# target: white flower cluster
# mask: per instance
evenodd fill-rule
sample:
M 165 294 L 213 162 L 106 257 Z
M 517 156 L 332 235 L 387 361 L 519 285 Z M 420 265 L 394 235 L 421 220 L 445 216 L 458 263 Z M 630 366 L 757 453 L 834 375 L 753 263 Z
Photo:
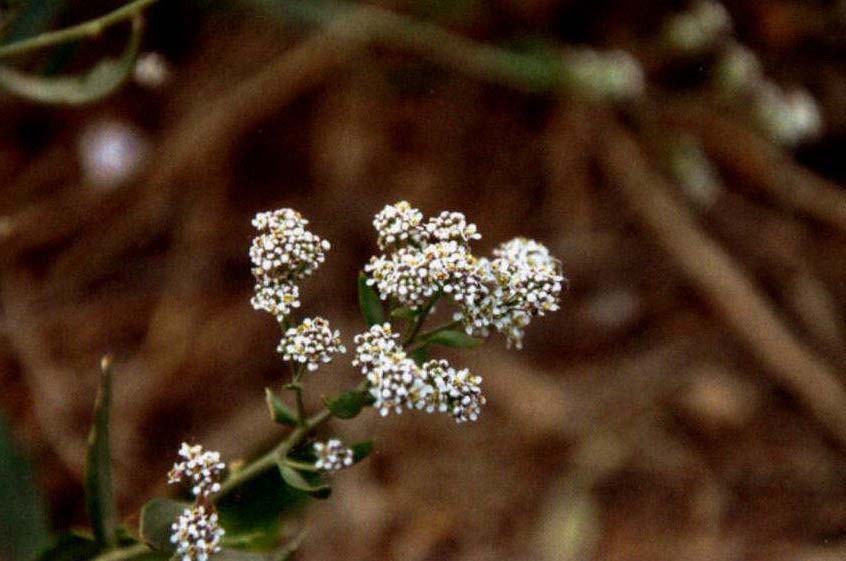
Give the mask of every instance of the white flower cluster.
M 518 237 L 497 247 L 494 251 L 494 260 L 480 259 L 474 275 L 480 288 L 462 302 L 461 311 L 454 316 L 463 322 L 467 333 L 486 337 L 491 327 L 506 335 L 509 344 L 521 348 L 525 330 L 533 316 L 540 316 L 559 309 L 558 303 L 565 280 L 560 270 L 560 265 L 550 254 L 546 247 L 535 241 Z
M 680 51 L 694 53 L 698 52 L 712 44 L 717 38 L 730 32 L 732 28 L 732 23 L 730 15 L 721 3 L 710 0 L 702 0 L 697 2 L 687 11 L 674 15 L 667 20 L 664 31 L 665 37 L 669 44 Z
M 172 525 L 171 543 L 176 544 L 176 557 L 183 561 L 208 561 L 210 555 L 220 551 L 220 541 L 225 532 L 219 525 L 217 513 L 200 504 L 186 509 Z
M 374 217 L 373 225 L 378 233 L 377 243 L 380 249 L 385 250 L 397 244 L 403 244 L 408 242 L 419 243 L 423 236 L 423 231 L 421 226 L 423 215 L 418 209 L 411 207 L 407 201 L 401 201 L 393 205 L 388 205 Z
M 168 475 L 168 483 L 171 484 L 183 481 L 189 481 L 192 485 L 192 494 L 196 497 L 206 497 L 220 490 L 219 479 L 226 466 L 220 459 L 220 454 L 215 451 L 204 451 L 201 445 L 195 445 L 191 446 L 183 442 L 178 453 L 184 460 L 174 464 Z
M 281 321 L 294 308 L 299 307 L 299 293 L 296 282 L 312 274 L 325 259 L 325 252 L 331 248 L 329 243 L 306 229 L 308 222 L 300 213 L 288 208 L 269 212 L 263 212 L 256 215 L 251 224 L 260 232 L 253 240 L 250 250 L 250 257 L 253 265 L 252 271 L 256 281 L 255 294 L 251 301 L 254 308 L 267 311 Z
M 345 346 L 341 343 L 339 330 L 332 330 L 327 320 L 320 317 L 304 319 L 299 326 L 287 329 L 277 349 L 286 361 L 292 361 L 306 366 L 308 371 L 316 371 L 321 363 L 329 363 L 332 359 L 332 355 L 346 352 Z
M 474 224 L 467 223 L 463 214 L 455 212 L 444 212 L 422 224 L 422 213 L 409 205 L 405 200 L 393 205 L 388 205 L 376 215 L 373 223 L 377 230 L 379 247 L 384 250 L 391 249 L 389 253 L 373 257 L 364 269 L 370 276 L 367 284 L 375 286 L 383 300 L 393 299 L 405 306 L 416 307 L 424 304 L 438 292 L 453 294 L 460 299 L 463 286 L 462 279 L 467 276 L 474 265 L 475 259 L 470 252 L 469 241 L 481 238 Z
M 787 146 L 793 146 L 817 136 L 822 132 L 823 122 L 820 107 L 812 95 L 803 89 L 794 89 L 790 91 L 785 91 L 775 84 L 770 82 L 765 82 L 758 88 L 754 115 L 760 127 L 772 140 Z
M 315 468 L 323 471 L 338 471 L 353 464 L 354 458 L 352 449 L 346 447 L 337 439 L 331 439 L 326 442 L 316 442 L 314 445 L 314 452 L 317 458 L 315 464 Z
M 391 331 L 390 324 L 372 326 L 369 331 L 355 336 L 356 354 L 353 365 L 361 368 L 370 385 L 370 392 L 374 399 L 374 406 L 383 417 L 392 411 L 398 414 L 411 409 L 448 413 L 458 422 L 477 421 L 481 407 L 485 402 L 480 389 L 481 377 L 471 375 L 467 369 L 457 371 L 444 360 L 432 360 L 420 367 L 406 355 L 399 343 L 399 337 Z
M 567 68 L 574 86 L 585 94 L 594 98 L 605 99 L 626 99 L 639 96 L 645 88 L 645 79 L 642 65 L 628 52 L 620 50 L 599 51 L 587 48 L 569 50 L 566 55 Z
M 487 336 L 491 328 L 505 334 L 509 343 L 521 347 L 525 328 L 533 317 L 557 310 L 564 279 L 557 261 L 551 257 L 546 247 L 532 240 L 517 238 L 499 246 L 494 252 L 493 259 L 477 258 L 471 253 L 470 242 L 481 238 L 474 224 L 469 224 L 462 213 L 444 211 L 421 225 L 422 214 L 404 201 L 384 208 L 374 220 L 380 240 L 392 240 L 393 252 L 372 257 L 365 269 L 369 276 L 367 283 L 375 287 L 382 299 L 413 308 L 419 308 L 441 293 L 449 297 L 461 308 L 455 319 L 462 321 L 469 334 Z M 390 371 L 401 379 L 406 366 L 402 360 L 394 360 Z

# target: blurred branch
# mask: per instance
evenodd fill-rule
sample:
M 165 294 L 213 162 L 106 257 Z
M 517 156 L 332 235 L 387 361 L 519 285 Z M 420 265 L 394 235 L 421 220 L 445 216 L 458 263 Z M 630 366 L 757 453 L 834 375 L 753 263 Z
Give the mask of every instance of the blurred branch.
M 700 136 L 708 154 L 720 165 L 739 177 L 767 193 L 781 205 L 812 217 L 841 231 L 846 233 L 846 191 L 798 165 L 787 156 L 784 151 L 736 122 L 700 104 L 687 102 L 664 103 L 659 110 L 662 120 L 668 124 L 688 129 Z
M 346 29 L 347 37 L 366 43 L 374 43 L 408 50 L 428 60 L 482 80 L 497 83 L 526 92 L 551 92 L 563 90 L 593 93 L 596 85 L 587 83 L 574 72 L 565 55 L 556 52 L 532 53 L 519 53 L 477 42 L 448 31 L 437 25 L 402 15 L 371 5 L 355 5 L 339 2 L 290 0 L 280 1 L 254 0 L 256 4 L 282 19 L 306 25 L 324 25 L 343 17 L 355 22 Z
M 31 38 L 25 39 L 0 47 L 0 58 L 10 56 L 17 55 L 48 47 L 76 41 L 81 39 L 97 37 L 107 28 L 121 22 L 134 19 L 146 8 L 159 0 L 135 0 L 135 1 L 98 18 L 70 27 L 60 30 L 44 33 Z
M 657 241 L 677 263 L 690 280 L 721 315 L 721 319 L 733 330 L 776 382 L 790 391 L 798 400 L 840 444 L 846 446 L 846 394 L 835 372 L 809 348 L 789 331 L 765 297 L 726 252 L 700 229 L 691 213 L 682 205 L 676 202 L 666 181 L 650 169 L 645 156 L 633 138 L 613 118 L 608 118 L 604 145 L 600 150 L 601 164 L 609 180 L 624 196 L 634 214 L 655 237 Z

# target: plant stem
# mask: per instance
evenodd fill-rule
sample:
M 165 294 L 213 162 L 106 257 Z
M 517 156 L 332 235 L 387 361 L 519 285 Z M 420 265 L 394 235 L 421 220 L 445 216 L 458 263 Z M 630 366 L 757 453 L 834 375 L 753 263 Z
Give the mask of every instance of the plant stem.
M 216 502 L 241 485 L 263 473 L 276 465 L 279 459 L 284 459 L 293 448 L 298 444 L 313 430 L 329 419 L 331 415 L 328 409 L 324 408 L 295 429 L 281 442 L 268 452 L 251 463 L 243 469 L 231 475 L 221 486 L 220 490 L 215 497 Z
M 108 551 L 103 553 L 92 559 L 92 561 L 121 561 L 128 560 L 152 551 L 147 544 L 140 543 L 129 546 Z
M 44 33 L 31 38 L 20 40 L 0 48 L 0 58 L 24 53 L 81 39 L 95 37 L 101 34 L 105 29 L 116 24 L 133 18 L 158 0 L 135 0 L 107 14 L 80 24 L 56 31 Z
M 456 320 L 449 323 L 419 334 L 411 340 L 406 350 L 410 353 L 417 350 L 422 347 L 425 346 L 428 339 L 440 332 L 456 328 L 462 324 L 461 320 Z
M 432 308 L 441 296 L 441 292 L 438 292 L 426 303 L 419 314 L 416 318 L 412 329 L 403 342 L 404 347 L 410 344 L 416 338 L 429 314 Z

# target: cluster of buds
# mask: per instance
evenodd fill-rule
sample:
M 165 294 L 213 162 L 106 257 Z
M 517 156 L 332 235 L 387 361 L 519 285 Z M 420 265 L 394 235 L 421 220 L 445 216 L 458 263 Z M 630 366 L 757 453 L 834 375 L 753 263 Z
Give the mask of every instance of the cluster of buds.
M 315 468 L 322 471 L 331 472 L 340 470 L 350 466 L 354 463 L 354 455 L 352 449 L 346 447 L 337 439 L 331 439 L 326 442 L 315 442 L 313 449 L 316 456 Z
M 325 252 L 331 248 L 329 243 L 306 229 L 308 222 L 300 213 L 291 209 L 281 209 L 275 211 L 258 213 L 251 223 L 259 231 L 259 235 L 254 238 L 249 252 L 253 267 L 252 272 L 256 281 L 255 294 L 251 302 L 254 308 L 269 312 L 281 322 L 295 308 L 299 307 L 299 293 L 296 282 L 312 274 L 325 259 Z
M 207 497 L 211 494 L 217 492 L 220 487 L 219 480 L 226 464 L 220 461 L 220 454 L 215 451 L 204 451 L 201 445 L 195 445 L 191 446 L 183 442 L 179 451 L 179 455 L 183 460 L 175 464 L 168 474 L 168 483 L 171 484 L 186 481 L 192 483 L 192 494 L 196 497 Z
M 456 422 L 474 421 L 478 419 L 481 407 L 486 401 L 480 390 L 481 377 L 472 375 L 466 369 L 457 371 L 444 360 L 433 360 L 419 366 L 402 350 L 398 336 L 391 331 L 390 324 L 372 326 L 369 331 L 355 336 L 356 354 L 353 362 L 367 378 L 370 393 L 374 400 L 374 406 L 383 417 L 392 411 L 399 414 L 406 410 L 423 410 L 430 413 L 435 411 L 450 414 Z
M 171 542 L 177 546 L 175 556 L 182 561 L 208 561 L 210 555 L 221 551 L 220 541 L 225 532 L 219 525 L 217 513 L 208 509 L 201 504 L 190 508 L 186 508 L 172 526 Z
M 307 318 L 298 326 L 287 329 L 277 349 L 282 354 L 284 359 L 300 364 L 305 365 L 308 371 L 316 371 L 320 364 L 332 362 L 332 355 L 347 352 L 340 340 L 340 331 L 331 329 L 328 321 L 320 317 Z
M 168 483 L 172 484 L 188 480 L 192 485 L 192 493 L 196 499 L 192 506 L 185 509 L 171 528 L 171 542 L 176 545 L 176 557 L 183 561 L 207 561 L 210 555 L 220 551 L 220 541 L 225 531 L 219 526 L 218 517 L 213 505 L 209 499 L 210 495 L 220 490 L 219 480 L 226 466 L 220 459 L 220 454 L 215 451 L 206 451 L 199 445 L 191 446 L 183 442 L 178 453 L 183 460 L 174 464 L 168 475 Z

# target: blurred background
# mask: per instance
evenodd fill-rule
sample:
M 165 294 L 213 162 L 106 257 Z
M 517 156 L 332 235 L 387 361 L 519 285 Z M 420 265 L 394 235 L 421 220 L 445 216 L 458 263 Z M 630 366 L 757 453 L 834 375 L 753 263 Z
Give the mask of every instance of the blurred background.
M 838 561 L 846 558 L 846 116 L 846 3 L 832 0 L 739 0 L 728 3 L 636 0 L 383 0 L 364 5 L 255 0 L 161 2 L 148 9 L 140 56 L 122 87 L 84 105 L 30 88 L 28 98 L 0 71 L 0 409 L 8 438 L 29 462 L 50 519 L 33 522 L 61 530 L 85 524 L 81 474 L 101 355 L 115 355 L 114 464 L 121 517 L 131 521 L 147 498 L 168 493 L 164 479 L 181 441 L 200 442 L 230 459 L 249 457 L 285 433 L 267 419 L 263 387 L 278 387 L 288 373 L 275 350 L 280 333 L 272 317 L 251 309 L 250 219 L 257 211 L 293 206 L 334 246 L 321 270 L 302 286 L 304 314 L 328 317 L 348 342 L 362 329 L 355 301 L 355 274 L 377 249 L 370 220 L 384 205 L 406 199 L 429 215 L 444 209 L 464 212 L 480 229 L 479 254 L 516 235 L 533 236 L 560 258 L 572 285 L 559 313 L 534 321 L 522 351 L 507 350 L 501 337 L 452 359 L 484 377 L 488 403 L 479 422 L 457 427 L 446 417 L 412 414 L 382 418 L 372 412 L 330 428 L 348 440 L 374 435 L 376 450 L 366 462 L 336 477 L 333 498 L 307 508 L 310 532 L 296 559 L 527 560 Z M 3 60 L 33 77 L 78 74 L 123 51 L 129 26 L 118 24 L 96 38 Z M 121 2 L 53 0 L 13 22 L 14 2 L 3 6 L 5 42 L 103 15 Z M 357 374 L 341 361 L 310 379 L 309 404 L 357 382 Z M 6 481 L 6 496 L 25 492 Z

